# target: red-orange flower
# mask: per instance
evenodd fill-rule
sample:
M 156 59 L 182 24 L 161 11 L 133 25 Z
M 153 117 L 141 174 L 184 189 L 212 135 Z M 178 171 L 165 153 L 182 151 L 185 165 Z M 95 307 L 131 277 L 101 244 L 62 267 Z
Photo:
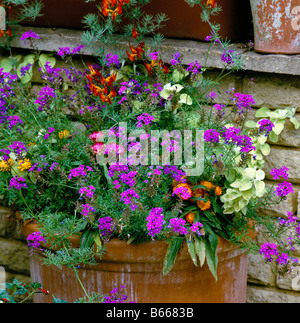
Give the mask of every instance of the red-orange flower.
M 1 30 L 0 28 L 0 37 L 12 37 L 12 31 L 10 27 L 8 27 L 7 30 Z
M 91 73 L 85 75 L 89 81 L 89 86 L 91 91 L 95 96 L 99 96 L 102 102 L 108 102 L 110 105 L 112 102 L 112 98 L 114 98 L 117 94 L 113 86 L 113 82 L 115 82 L 117 75 L 118 74 L 114 73 L 105 78 L 99 70 L 95 68 L 88 61 L 88 65 L 90 72 Z M 97 82 L 104 86 L 103 88 L 102 88 L 93 82 Z M 108 86 L 110 87 L 110 91 L 109 92 Z
M 115 20 L 116 16 L 122 14 L 123 6 L 123 0 L 103 0 L 103 3 L 101 9 L 102 14 L 107 17 L 110 16 L 111 16 L 113 21 Z M 129 0 L 124 0 L 127 5 L 130 1 L 131 0 Z
M 207 5 L 209 5 L 210 4 L 212 8 L 215 8 L 216 4 L 216 0 L 207 0 Z
M 135 40 L 136 39 L 139 37 L 139 34 L 136 29 L 134 25 L 132 31 L 132 36 Z
M 141 55 L 144 51 L 144 48 L 143 48 L 145 44 L 144 42 L 140 42 L 137 47 L 134 47 L 134 46 L 130 44 L 129 46 L 130 46 L 131 53 L 130 53 L 126 50 L 127 55 L 128 57 L 131 61 L 135 61 L 137 57 L 139 59 L 143 58 L 142 57 Z

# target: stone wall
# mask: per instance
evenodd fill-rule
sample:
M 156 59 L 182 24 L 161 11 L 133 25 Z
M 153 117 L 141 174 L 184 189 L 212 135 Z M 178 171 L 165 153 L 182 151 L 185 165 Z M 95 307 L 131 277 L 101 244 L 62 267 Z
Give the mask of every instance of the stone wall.
M 274 109 L 288 107 L 297 107 L 297 113 L 296 117 L 300 122 L 300 71 L 299 56 L 269 55 L 259 55 L 253 52 L 247 59 L 246 70 L 238 72 L 226 78 L 219 91 L 223 92 L 234 87 L 240 92 L 252 94 L 256 102 L 254 110 L 264 106 Z M 251 303 L 262 302 L 269 303 L 280 302 L 284 303 L 293 302 L 300 302 L 300 285 L 298 285 L 297 271 L 286 279 L 279 279 L 273 272 L 270 266 L 264 262 L 260 256 L 249 255 L 247 302 Z M 300 129 L 295 130 L 291 122 L 287 121 L 285 129 L 277 143 L 272 145 L 272 151 L 266 161 L 266 172 L 277 166 L 284 165 L 290 168 L 290 180 L 294 185 L 295 192 L 278 207 L 262 211 L 262 214 L 269 214 L 277 216 L 285 216 L 287 211 L 295 212 L 300 218 Z M 25 241 L 18 233 L 17 225 L 8 219 L 9 209 L 0 206 L 0 265 L 6 269 L 8 280 L 15 278 L 25 282 L 29 280 L 29 268 L 28 253 Z M 187 63 L 197 59 L 201 63 L 202 52 L 206 51 L 202 43 L 197 47 L 197 42 L 189 42 L 179 41 L 171 43 L 167 41 L 162 47 L 163 55 L 175 50 L 186 54 L 185 58 Z M 73 37 L 66 38 L 67 43 L 60 39 L 60 45 L 74 47 L 78 41 L 77 34 Z M 58 44 L 49 43 L 44 38 L 41 50 L 57 50 Z M 212 59 L 209 63 L 212 68 L 218 68 L 217 62 Z M 212 55 L 219 59 L 220 53 L 212 51 Z M 259 234 L 257 239 L 262 243 L 264 238 Z M 271 178 L 267 176 L 267 184 L 271 184 Z M 300 258 L 300 249 L 294 255 Z M 221 104 L 223 100 L 220 95 L 217 99 Z M 291 69 L 291 64 L 295 65 L 297 70 Z M 217 70 L 213 70 L 210 76 L 214 76 Z M 251 79 L 255 82 L 249 87 Z M 21 47 L 16 42 L 15 47 Z M 58 31 L 62 38 L 63 33 Z M 253 110 L 253 119 L 255 114 Z

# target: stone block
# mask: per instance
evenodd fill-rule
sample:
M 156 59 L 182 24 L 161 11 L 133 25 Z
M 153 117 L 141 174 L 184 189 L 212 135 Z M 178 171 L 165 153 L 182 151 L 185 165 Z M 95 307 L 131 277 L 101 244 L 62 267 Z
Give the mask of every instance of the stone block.
M 275 274 L 274 274 L 270 265 L 265 262 L 263 257 L 261 255 L 249 254 L 248 259 L 248 282 L 261 285 L 268 286 L 275 286 L 276 278 Z
M 275 288 L 261 287 L 249 284 L 247 287 L 247 295 L 246 302 L 249 303 L 300 303 L 300 293 L 288 291 L 280 290 Z
M 290 106 L 291 107 L 297 107 L 300 112 L 300 103 L 299 99 L 300 95 L 300 80 L 298 76 L 285 75 L 281 75 L 271 74 L 273 75 L 258 73 L 254 74 L 250 73 L 250 74 L 244 77 L 243 84 L 243 93 L 251 94 L 254 98 L 257 107 L 282 108 Z M 250 88 L 248 85 L 252 77 L 253 79 L 254 83 Z
M 263 209 L 259 209 L 259 212 L 263 215 L 275 216 L 284 217 L 287 215 L 287 212 L 291 212 L 295 214 L 296 214 L 298 206 L 298 195 L 300 191 L 300 186 L 298 185 L 293 185 L 294 193 L 287 196 L 285 200 L 282 201 L 278 204 L 273 204 Z M 266 186 L 274 191 L 276 187 L 278 183 L 272 182 L 276 184 L 274 186 L 272 189 L 272 183 L 268 181 L 266 181 Z
M 0 266 L 3 266 L 6 270 L 26 275 L 29 275 L 30 270 L 29 261 L 29 256 L 28 249 L 26 244 L 20 241 L 8 240 L 0 238 Z
M 7 232 L 7 228 L 8 224 L 7 217 L 9 215 L 10 211 L 10 209 L 6 207 L 0 206 L 0 236 L 5 236 L 6 232 Z
M 284 166 L 289 167 L 289 177 L 288 181 L 295 183 L 300 183 L 300 150 L 296 149 L 291 149 L 284 147 L 272 146 L 270 155 L 265 157 L 265 171 L 267 174 L 266 179 L 272 179 L 272 176 L 268 175 L 273 168 L 278 168 Z
M 300 266 L 298 266 L 290 273 L 281 277 L 278 276 L 276 280 L 276 285 L 281 289 L 294 291 L 299 292 L 299 296 L 300 294 Z

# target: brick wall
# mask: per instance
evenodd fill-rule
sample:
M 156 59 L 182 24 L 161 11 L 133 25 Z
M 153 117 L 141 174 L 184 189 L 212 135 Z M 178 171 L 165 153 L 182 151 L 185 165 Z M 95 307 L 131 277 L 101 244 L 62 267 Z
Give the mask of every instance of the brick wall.
M 220 89 L 223 92 L 234 87 L 240 92 L 252 94 L 256 102 L 255 110 L 263 106 L 271 108 L 298 107 L 296 117 L 300 122 L 300 80 L 299 75 L 292 75 L 284 74 L 284 70 L 279 73 L 270 72 L 274 66 L 270 66 L 268 72 L 252 71 L 242 71 L 230 76 L 225 80 Z M 269 303 L 276 302 L 300 302 L 300 287 L 296 276 L 297 272 L 285 279 L 279 279 L 272 271 L 271 267 L 265 263 L 260 256 L 249 255 L 247 302 L 265 302 Z M 294 186 L 295 193 L 291 196 L 278 207 L 262 211 L 262 213 L 278 216 L 285 216 L 287 211 L 296 212 L 300 218 L 300 129 L 296 130 L 288 120 L 285 129 L 277 143 L 272 145 L 273 149 L 266 162 L 266 172 L 275 166 L 284 165 L 290 168 L 290 179 Z M 24 238 L 17 233 L 18 229 L 16 225 L 6 219 L 10 210 L 0 206 L 0 266 L 5 267 L 8 279 L 16 278 L 23 281 L 29 281 L 29 267 L 28 254 Z M 253 63 L 253 69 L 261 69 L 257 58 Z M 198 52 L 194 52 L 194 59 L 189 57 L 190 61 L 198 59 Z M 274 55 L 270 57 L 270 62 L 280 59 Z M 250 87 L 248 86 L 250 79 L 254 79 L 254 84 Z M 257 239 L 263 244 L 263 237 L 259 234 Z M 225 103 L 220 95 L 217 99 L 220 103 Z M 296 250 L 295 256 L 300 258 L 300 250 Z M 217 70 L 210 72 L 212 77 L 216 74 Z M 271 185 L 271 179 L 267 177 L 267 183 Z M 192 55 L 190 50 L 185 52 Z M 181 51 L 177 46 L 176 50 Z M 291 58 L 286 58 L 289 62 Z M 174 49 L 171 45 L 170 50 Z M 34 81 L 38 80 L 34 77 Z M 255 114 L 254 110 L 253 119 Z

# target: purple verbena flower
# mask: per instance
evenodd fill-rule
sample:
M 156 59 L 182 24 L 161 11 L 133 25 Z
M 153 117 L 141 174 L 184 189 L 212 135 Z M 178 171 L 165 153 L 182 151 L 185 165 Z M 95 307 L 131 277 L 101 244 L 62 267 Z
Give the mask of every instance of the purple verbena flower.
M 288 194 L 293 193 L 294 193 L 293 184 L 289 182 L 285 181 L 283 182 L 278 184 L 274 192 L 278 197 L 283 198 L 287 197 Z
M 170 224 L 169 222 L 168 228 L 170 228 L 176 233 L 178 233 L 182 235 L 186 235 L 187 233 L 187 228 L 183 226 L 187 223 L 186 222 L 184 219 L 180 218 L 173 218 L 171 219 L 170 220 Z
M 204 132 L 204 140 L 209 143 L 218 143 L 219 141 L 219 137 L 220 137 L 219 133 L 215 130 L 213 129 L 209 129 Z
M 16 188 L 14 189 L 21 190 L 23 188 L 27 188 L 27 186 L 25 178 L 17 176 L 16 176 L 12 178 L 11 177 L 10 182 L 9 189 Z
M 98 228 L 99 228 L 101 236 L 105 236 L 106 237 L 111 235 L 115 229 L 115 224 L 113 220 L 110 216 L 106 216 L 108 217 L 100 218 L 99 221 Z
M 27 239 L 28 245 L 28 247 L 39 248 L 41 244 L 42 243 L 46 243 L 46 242 L 45 238 L 41 235 L 41 232 L 37 231 L 28 235 Z
M 270 171 L 270 175 L 272 175 L 274 180 L 278 180 L 281 177 L 285 179 L 288 179 L 289 176 L 287 172 L 289 171 L 289 168 L 288 168 L 284 166 L 283 167 L 276 169 L 278 168 L 275 168 Z
M 152 238 L 156 235 L 160 233 L 163 228 L 163 224 L 165 223 L 163 213 L 162 215 L 163 209 L 159 207 L 160 208 L 152 208 L 148 217 L 147 218 L 147 224 L 148 234 L 153 237 Z

